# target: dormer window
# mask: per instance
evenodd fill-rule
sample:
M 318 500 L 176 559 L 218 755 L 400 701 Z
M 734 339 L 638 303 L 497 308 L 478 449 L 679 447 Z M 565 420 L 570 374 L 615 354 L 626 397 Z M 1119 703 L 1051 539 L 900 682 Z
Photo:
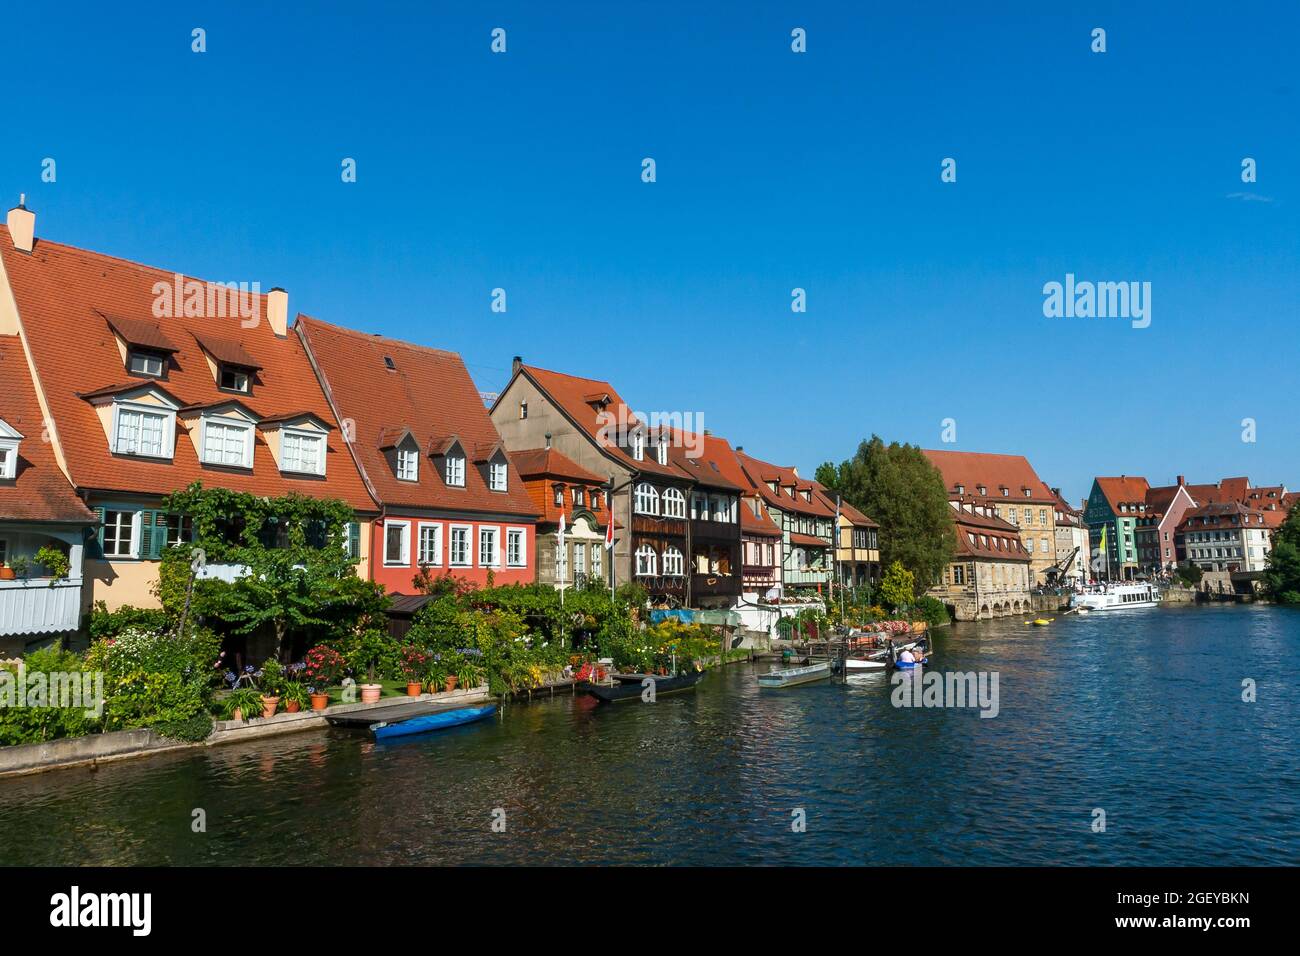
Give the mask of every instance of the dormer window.
M 644 460 L 644 437 L 642 433 L 638 432 L 634 432 L 630 439 L 631 450 L 633 459 L 639 461 Z
M 175 427 L 174 413 L 153 407 L 118 402 L 114 405 L 113 442 L 113 452 L 120 454 L 158 458 L 169 458 L 173 456 Z
M 0 480 L 13 480 L 16 476 L 18 451 L 23 435 L 7 425 L 4 421 L 0 419 Z
M 507 490 L 507 467 L 505 461 L 494 461 L 489 463 L 489 486 L 492 491 L 499 491 L 503 492 Z
M 161 377 L 165 371 L 166 357 L 161 353 L 142 350 L 131 350 L 128 355 L 128 369 L 131 374 L 152 377 Z
M 396 473 L 399 480 L 414 482 L 418 480 L 419 454 L 418 450 L 407 448 L 398 448 L 396 454 Z
M 656 459 L 659 464 L 666 466 L 668 463 L 668 444 L 662 441 L 656 445 Z
M 956 484 L 956 493 L 959 495 L 965 495 L 965 486 L 962 484 Z
M 573 504 L 576 508 L 585 507 L 585 496 L 584 489 L 580 487 L 576 487 L 572 489 L 572 498 Z
M 304 430 L 285 428 L 281 438 L 281 471 L 317 475 L 325 475 L 325 458 L 326 442 L 323 434 Z
M 234 467 L 251 468 L 253 463 L 253 424 L 246 422 L 206 416 L 201 420 L 201 458 L 204 463 Z
M 978 495 L 983 496 L 987 495 L 987 487 L 981 484 L 977 486 L 977 491 Z
M 465 487 L 465 459 L 464 454 L 449 454 L 445 459 L 444 468 L 444 478 L 447 485 L 458 487 Z
M 224 365 L 220 367 L 219 380 L 219 387 L 224 390 L 249 394 L 251 379 L 247 370 L 234 365 Z
M 564 487 L 561 483 L 554 486 L 554 502 L 557 507 L 563 507 L 564 503 Z
M 1032 492 L 1030 488 L 1023 488 L 1024 497 L 1029 498 L 1032 496 Z

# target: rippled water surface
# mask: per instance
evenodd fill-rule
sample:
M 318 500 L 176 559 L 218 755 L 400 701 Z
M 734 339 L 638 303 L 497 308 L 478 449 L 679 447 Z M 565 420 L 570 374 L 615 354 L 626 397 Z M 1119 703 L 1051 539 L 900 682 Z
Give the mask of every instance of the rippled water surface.
M 1020 620 L 957 626 L 939 637 L 931 671 L 997 671 L 1000 713 L 991 720 L 967 710 L 895 708 L 885 675 L 760 693 L 750 664 L 710 674 L 695 692 L 644 704 L 599 705 L 586 695 L 511 706 L 497 719 L 392 745 L 376 745 L 360 733 L 329 730 L 106 765 L 0 780 L 1 861 L 10 864 L 314 864 L 553 863 L 744 864 L 1294 864 L 1300 861 L 1300 613 L 1263 607 L 1133 611 L 1060 618 L 1049 628 L 1026 627 Z M 206 810 L 207 833 L 191 832 L 193 809 Z M 1257 703 L 1242 702 L 1243 678 L 1257 682 Z M 494 809 L 505 809 L 506 832 L 492 832 Z M 1095 808 L 1106 811 L 1106 833 L 1092 831 Z M 791 831 L 796 807 L 806 814 L 806 832 Z

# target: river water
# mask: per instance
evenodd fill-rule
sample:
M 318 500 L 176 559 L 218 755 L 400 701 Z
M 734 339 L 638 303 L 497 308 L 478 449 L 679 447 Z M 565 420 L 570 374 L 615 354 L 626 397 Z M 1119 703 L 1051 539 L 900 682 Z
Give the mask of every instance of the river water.
M 955 626 L 939 635 L 930 672 L 972 671 L 998 674 L 998 715 L 981 719 L 978 708 L 896 708 L 886 675 L 760 692 L 754 680 L 759 665 L 733 665 L 709 675 L 694 693 L 661 697 L 656 703 L 601 705 L 584 695 L 510 706 L 495 720 L 381 746 L 362 733 L 329 730 L 0 781 L 0 862 L 8 864 L 542 864 L 565 863 L 710 864 L 1090 864 L 1247 865 L 1300 863 L 1300 613 L 1272 607 L 1135 610 L 1059 618 L 1048 628 L 1027 627 L 1019 620 Z M 1256 702 L 1242 701 L 1244 679 L 1255 681 Z M 207 827 L 194 832 L 199 809 Z

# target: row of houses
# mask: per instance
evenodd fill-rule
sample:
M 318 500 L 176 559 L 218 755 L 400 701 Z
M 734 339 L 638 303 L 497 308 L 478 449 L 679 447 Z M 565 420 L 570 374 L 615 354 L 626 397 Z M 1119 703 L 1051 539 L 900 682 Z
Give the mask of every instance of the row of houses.
M 638 581 L 658 605 L 748 611 L 841 586 L 868 585 L 880 578 L 877 524 L 793 468 L 766 463 L 717 436 L 639 420 L 609 383 L 515 363 L 510 382 L 489 410 L 458 354 L 360 332 L 300 314 L 291 322 L 286 291 L 240 290 L 35 237 L 35 215 L 19 203 L 0 232 L 0 640 L 13 645 L 76 629 L 89 606 L 152 606 L 162 549 L 191 539 L 189 518 L 166 511 L 165 497 L 195 482 L 271 498 L 292 492 L 344 501 L 356 513 L 344 543 L 361 574 L 396 594 L 413 593 L 416 575 L 451 575 L 479 585 L 541 581 L 561 587 Z M 69 572 L 56 580 L 38 561 L 44 547 L 66 555 Z
M 1085 519 L 1101 577 L 1130 579 L 1167 573 L 1188 562 L 1206 571 L 1255 573 L 1266 568 L 1273 536 L 1299 497 L 1284 485 L 1253 486 L 1248 477 L 1226 478 L 1211 484 L 1189 484 L 1181 474 L 1173 485 L 1151 486 L 1143 476 L 1096 477 L 1085 505 Z

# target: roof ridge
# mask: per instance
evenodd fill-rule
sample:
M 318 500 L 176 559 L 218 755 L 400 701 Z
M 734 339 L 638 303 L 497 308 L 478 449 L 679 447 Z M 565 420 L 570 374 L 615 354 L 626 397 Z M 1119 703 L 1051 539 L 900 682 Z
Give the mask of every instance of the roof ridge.
M 295 323 L 305 318 L 310 325 L 323 327 L 327 330 L 338 332 L 346 336 L 394 346 L 400 349 L 457 358 L 464 364 L 463 357 L 456 351 L 407 341 L 376 333 L 370 333 L 340 325 L 299 311 L 295 318 Z

